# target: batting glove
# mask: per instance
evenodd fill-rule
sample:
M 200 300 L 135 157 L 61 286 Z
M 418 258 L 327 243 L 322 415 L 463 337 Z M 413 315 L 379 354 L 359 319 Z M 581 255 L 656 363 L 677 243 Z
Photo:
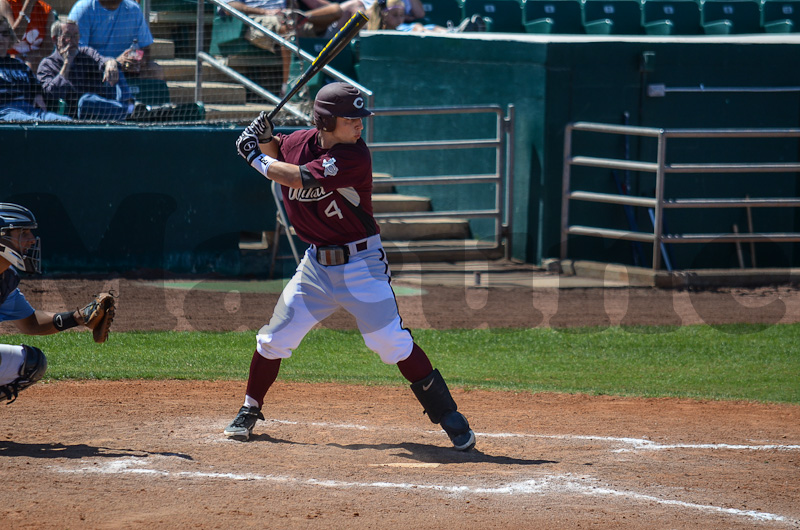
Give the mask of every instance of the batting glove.
M 239 155 L 245 159 L 249 165 L 252 165 L 253 160 L 262 154 L 258 144 L 259 140 L 249 127 L 245 129 L 236 142 L 236 145 Z
M 246 129 L 255 134 L 258 139 L 259 143 L 267 143 L 271 141 L 273 137 L 273 131 L 274 127 L 266 112 L 262 111 L 257 118 L 254 119 Z

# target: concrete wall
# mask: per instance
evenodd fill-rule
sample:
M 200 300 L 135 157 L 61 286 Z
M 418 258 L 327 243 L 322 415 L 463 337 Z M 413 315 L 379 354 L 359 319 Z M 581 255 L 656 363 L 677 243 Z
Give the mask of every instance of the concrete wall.
M 274 230 L 275 209 L 268 181 L 249 168 L 236 153 L 234 143 L 240 131 L 232 128 L 147 128 L 118 126 L 98 127 L 20 126 L 0 125 L 0 144 L 3 150 L 0 195 L 2 201 L 20 202 L 33 210 L 39 222 L 46 272 L 143 272 L 147 270 L 192 273 L 237 274 L 266 271 L 266 260 L 256 267 L 244 262 L 238 247 L 241 231 Z
M 798 127 L 798 92 L 729 93 L 721 94 L 701 92 L 648 97 L 648 84 L 663 84 L 669 87 L 800 87 L 800 71 L 790 66 L 800 61 L 800 40 L 797 36 L 707 37 L 675 38 L 503 35 L 495 34 L 472 36 L 402 35 L 395 33 L 378 32 L 361 37 L 360 77 L 376 93 L 377 106 L 437 106 L 451 104 L 515 104 L 517 115 L 514 187 L 515 256 L 535 263 L 558 254 L 564 127 L 573 120 L 661 127 Z M 678 178 L 667 187 L 672 196 L 771 196 L 796 196 L 796 175 L 769 177 L 746 175 L 714 177 L 698 175 Z M 716 162 L 757 160 L 798 161 L 797 141 L 762 144 L 734 145 L 717 142 L 687 142 L 673 147 L 674 161 Z M 669 212 L 667 222 L 673 233 L 704 226 L 700 231 L 730 231 L 732 222 L 746 227 L 743 208 L 736 211 L 716 210 L 714 221 L 704 212 Z M 733 265 L 734 247 L 730 243 L 726 247 L 691 245 L 674 250 L 678 267 Z M 629 243 L 579 237 L 572 245 L 575 257 L 630 263 L 632 257 Z M 577 146 L 597 150 L 599 156 L 654 156 L 654 147 L 631 140 L 627 145 L 619 139 L 604 141 L 593 138 Z M 791 208 L 759 213 L 759 230 L 797 231 L 797 218 Z M 630 229 L 622 207 L 585 207 L 575 215 L 601 220 L 610 228 Z M 781 264 L 794 260 L 792 244 L 770 249 L 763 245 L 763 263 Z M 600 191 L 617 192 L 612 172 L 584 176 Z M 650 175 L 628 175 L 633 193 L 650 194 L 654 184 Z M 376 137 L 427 132 L 425 120 L 414 128 L 388 129 L 376 124 Z M 450 171 L 463 174 L 476 160 L 465 153 L 446 162 Z M 636 222 L 643 229 L 651 229 L 647 211 L 640 211 Z M 440 191 L 433 201 L 447 201 L 447 191 Z M 406 163 L 415 166 L 421 161 L 415 157 Z
M 359 80 L 375 92 L 376 107 L 513 104 L 516 110 L 514 194 L 514 256 L 534 264 L 558 254 L 564 126 L 578 120 L 662 127 L 797 127 L 800 111 L 798 92 L 724 93 L 697 92 L 648 97 L 647 86 L 656 83 L 674 87 L 800 87 L 800 38 L 793 36 L 734 38 L 633 38 L 506 35 L 446 36 L 371 32 L 361 36 Z M 274 229 L 274 207 L 267 182 L 249 169 L 234 152 L 238 127 L 165 128 L 1 125 L 0 200 L 18 201 L 32 207 L 41 220 L 46 264 L 51 271 L 125 271 L 150 268 L 181 272 L 241 274 L 249 269 L 238 249 L 240 233 Z M 458 174 L 493 171 L 494 154 L 485 150 L 376 154 L 374 168 L 400 176 Z M 669 196 L 798 196 L 797 174 L 770 177 L 746 175 L 680 177 L 668 185 Z M 494 122 L 488 117 L 462 116 L 449 119 L 382 117 L 374 123 L 375 141 L 485 137 L 493 134 Z M 798 161 L 798 146 L 795 140 L 768 144 L 753 142 L 726 143 L 690 141 L 675 146 L 674 161 Z M 668 231 L 728 231 L 733 223 L 746 227 L 744 210 L 684 213 L 668 212 Z M 431 195 L 435 209 L 484 208 L 494 192 L 491 185 L 465 187 L 421 187 L 407 191 Z M 675 267 L 736 266 L 733 244 L 673 248 Z M 629 243 L 577 237 L 570 257 L 632 263 L 634 254 Z M 616 179 L 627 179 L 634 194 L 652 194 L 653 180 L 650 175 L 576 172 L 577 185 L 616 193 Z M 647 157 L 655 147 L 644 142 L 577 138 L 576 146 L 597 155 Z M 794 209 L 755 210 L 756 230 L 800 231 Z M 612 228 L 630 228 L 622 207 L 594 207 L 575 210 L 574 223 L 592 219 Z M 794 245 L 759 245 L 759 265 L 799 265 Z M 635 218 L 642 230 L 650 227 L 646 211 Z M 486 224 L 474 223 L 473 230 L 479 237 L 487 232 Z

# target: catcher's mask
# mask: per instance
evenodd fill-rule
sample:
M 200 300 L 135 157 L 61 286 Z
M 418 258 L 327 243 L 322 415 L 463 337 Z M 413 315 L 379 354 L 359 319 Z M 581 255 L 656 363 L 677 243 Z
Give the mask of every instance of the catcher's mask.
M 33 230 L 39 227 L 34 215 L 28 208 L 12 203 L 0 203 L 0 255 L 19 270 L 31 273 L 41 273 L 41 241 L 37 236 L 33 245 L 23 252 L 19 245 L 19 241 L 14 241 L 9 232 L 14 229 L 24 229 Z
M 330 132 L 334 130 L 336 125 L 336 117 L 349 118 L 353 119 L 371 116 L 373 113 L 365 107 L 366 102 L 362 93 L 352 85 L 342 82 L 337 82 L 326 85 L 320 89 L 316 96 L 314 104 L 313 115 L 315 125 L 319 130 Z

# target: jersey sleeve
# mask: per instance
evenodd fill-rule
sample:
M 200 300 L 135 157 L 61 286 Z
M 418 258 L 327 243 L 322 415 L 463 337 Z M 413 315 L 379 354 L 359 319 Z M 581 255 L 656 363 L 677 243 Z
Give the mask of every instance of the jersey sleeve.
M 304 187 L 324 186 L 326 190 L 330 190 L 350 187 L 357 188 L 369 183 L 372 177 L 371 168 L 371 157 L 366 145 L 360 140 L 357 144 L 339 144 L 335 146 L 322 156 L 299 167 L 303 176 Z
M 5 321 L 14 321 L 26 318 L 35 313 L 34 309 L 30 304 L 22 293 L 16 288 L 6 299 L 0 306 L 0 322 Z

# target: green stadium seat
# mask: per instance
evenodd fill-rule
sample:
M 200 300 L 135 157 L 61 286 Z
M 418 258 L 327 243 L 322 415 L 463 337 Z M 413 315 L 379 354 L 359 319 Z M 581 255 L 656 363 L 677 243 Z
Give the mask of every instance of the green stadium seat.
M 582 5 L 581 0 L 526 0 L 523 5 L 523 21 L 526 32 L 544 34 L 580 34 L 584 33 L 582 17 Z
M 767 33 L 788 33 L 800 31 L 800 0 L 765 0 L 762 4 L 762 26 Z
M 209 51 L 210 55 L 221 55 L 246 54 L 255 53 L 258 49 L 242 38 L 244 26 L 244 22 L 235 17 L 226 15 L 218 15 L 213 18 L 211 40 Z
M 214 18 L 212 23 L 211 40 L 209 47 L 209 53 L 212 55 L 220 55 L 224 56 L 237 55 L 252 55 L 277 56 L 272 51 L 264 50 L 255 46 L 244 38 L 246 24 L 240 19 L 219 9 L 217 14 Z
M 584 26 L 586 33 L 597 34 L 635 35 L 642 33 L 641 18 L 641 3 L 637 0 L 585 0 L 583 6 Z
M 701 13 L 699 4 L 694 0 L 646 0 L 642 6 L 642 25 L 647 35 L 695 35 L 703 33 L 701 22 Z
M 464 18 L 461 0 L 423 0 L 422 3 L 425 13 L 424 22 L 445 27 L 451 26 L 457 26 Z
M 526 32 L 523 24 L 522 5 L 521 0 L 464 0 L 463 7 L 463 13 L 465 18 L 477 14 L 487 19 L 487 31 L 496 32 L 519 33 Z
M 143 79 L 130 76 L 126 76 L 126 80 L 136 101 L 149 105 L 161 105 L 170 103 L 170 95 L 169 88 L 166 82 L 162 80 L 152 79 Z
M 701 5 L 702 19 L 702 25 L 706 34 L 745 34 L 762 32 L 761 19 L 761 9 L 760 0 L 703 0 Z

